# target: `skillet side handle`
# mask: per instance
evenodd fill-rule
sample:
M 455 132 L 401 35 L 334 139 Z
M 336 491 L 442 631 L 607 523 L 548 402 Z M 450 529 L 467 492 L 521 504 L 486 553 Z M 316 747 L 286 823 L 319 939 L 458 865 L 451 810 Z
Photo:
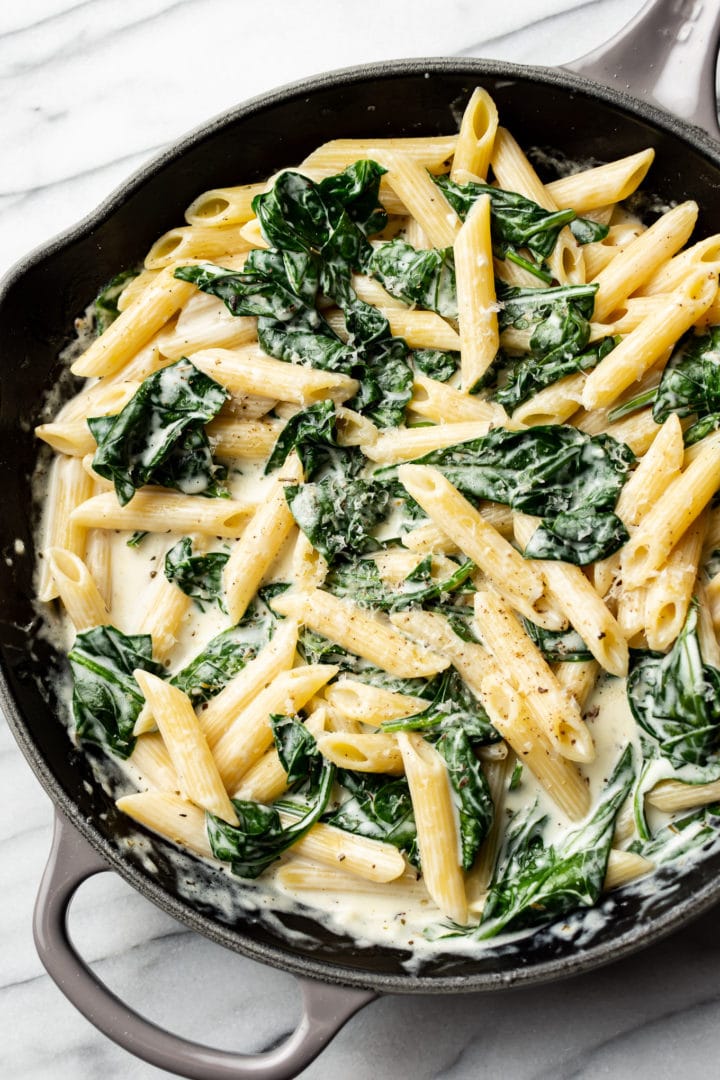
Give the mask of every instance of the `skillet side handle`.
M 638 14 L 609 41 L 595 50 L 563 66 L 570 70 L 659 107 L 699 126 L 713 138 L 720 139 L 716 93 L 716 69 L 720 36 L 720 4 L 706 0 L 648 0 Z
M 72 1004 L 104 1034 L 134 1055 L 158 1067 L 193 1080 L 241 1080 L 246 1077 L 267 1080 L 290 1080 L 314 1059 L 354 1013 L 377 996 L 374 992 L 325 984 L 299 977 L 303 1001 L 303 1015 L 296 1029 L 284 1043 L 270 1051 L 255 1056 L 217 1050 L 185 1039 L 162 1029 L 133 1011 L 100 981 L 76 951 L 68 934 L 67 913 L 75 891 L 84 880 L 108 869 L 107 865 L 63 815 L 56 810 L 52 848 L 40 886 L 35 908 L 33 927 L 38 954 L 48 973 Z

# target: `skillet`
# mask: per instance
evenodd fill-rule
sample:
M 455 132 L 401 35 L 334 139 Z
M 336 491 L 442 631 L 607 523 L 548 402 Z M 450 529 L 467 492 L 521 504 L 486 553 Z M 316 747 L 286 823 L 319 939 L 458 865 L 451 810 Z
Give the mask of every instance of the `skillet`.
M 56 833 L 35 913 L 36 942 L 43 964 L 72 1002 L 107 1035 L 150 1063 L 189 1077 L 291 1077 L 307 1065 L 353 1013 L 380 992 L 461 992 L 489 990 L 576 974 L 625 955 L 661 937 L 720 899 L 720 853 L 713 851 L 680 877 L 665 871 L 650 899 L 626 888 L 605 901 L 601 923 L 579 941 L 550 932 L 492 948 L 477 958 L 440 957 L 416 975 L 405 968 L 406 955 L 383 948 L 363 949 L 307 918 L 283 916 L 293 944 L 279 927 L 210 903 L 205 892 L 189 890 L 186 880 L 213 873 L 157 838 L 151 841 L 115 809 L 113 800 L 96 778 L 86 755 L 75 751 L 57 717 L 55 682 L 63 663 L 46 640 L 33 634 L 38 621 L 31 600 L 35 512 L 28 493 L 38 451 L 31 433 L 39 402 L 62 373 L 57 354 L 73 335 L 72 319 L 119 268 L 137 263 L 155 238 L 178 221 L 184 208 L 201 190 L 230 183 L 252 182 L 302 158 L 320 142 L 332 137 L 437 134 L 455 130 L 457 110 L 477 83 L 486 87 L 496 99 L 504 121 L 524 146 L 560 147 L 568 159 L 610 160 L 651 144 L 657 150 L 651 187 L 661 200 L 696 198 L 701 205 L 701 234 L 720 231 L 720 150 L 713 92 L 720 12 L 675 0 L 652 1 L 612 43 L 562 72 L 473 60 L 442 59 L 399 61 L 330 74 L 275 91 L 237 107 L 184 139 L 132 178 L 88 219 L 14 267 L 0 288 L 0 480 L 6 495 L 1 547 L 7 552 L 20 540 L 25 550 L 0 566 L 0 702 L 20 746 L 56 806 Z M 88 969 L 67 937 L 66 913 L 73 894 L 83 879 L 112 867 L 141 892 L 191 928 L 236 951 L 293 973 L 301 979 L 306 1010 L 296 1032 L 279 1048 L 256 1057 L 216 1051 L 168 1034 L 129 1010 Z M 703 127 L 674 119 L 658 106 L 671 106 Z M 625 93 L 632 81 L 642 104 Z M 587 82 L 590 74 L 608 87 Z

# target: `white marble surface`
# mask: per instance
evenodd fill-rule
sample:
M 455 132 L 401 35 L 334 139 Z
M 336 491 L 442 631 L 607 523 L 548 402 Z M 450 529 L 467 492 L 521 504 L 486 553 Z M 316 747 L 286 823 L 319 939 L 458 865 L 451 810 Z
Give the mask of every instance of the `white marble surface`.
M 133 169 L 185 130 L 254 93 L 321 70 L 394 56 L 444 54 L 480 55 L 534 63 L 559 63 L 581 54 L 607 37 L 638 9 L 639 0 L 510 0 L 492 5 L 481 0 L 363 0 L 266 0 L 262 5 L 230 0 L 25 0 L 22 4 L 0 3 L 0 273 L 23 253 L 84 215 Z M 309 1080 L 377 1077 L 458 1080 L 497 1075 L 509 1078 L 707 1078 L 720 1074 L 719 942 L 715 912 L 633 959 L 571 981 L 508 995 L 379 999 L 355 1018 L 304 1076 Z M 71 924 L 78 943 L 104 980 L 153 1018 L 195 1038 L 236 1049 L 259 1050 L 289 1029 L 297 1008 L 293 979 L 233 955 L 188 932 L 108 873 L 87 884 L 78 895 Z M 109 1042 L 69 1005 L 41 969 L 31 939 L 30 912 L 50 842 L 51 807 L 3 724 L 0 728 L 0 861 L 4 884 L 0 900 L 0 1069 L 6 1080 L 106 1080 L 168 1075 L 131 1057 Z

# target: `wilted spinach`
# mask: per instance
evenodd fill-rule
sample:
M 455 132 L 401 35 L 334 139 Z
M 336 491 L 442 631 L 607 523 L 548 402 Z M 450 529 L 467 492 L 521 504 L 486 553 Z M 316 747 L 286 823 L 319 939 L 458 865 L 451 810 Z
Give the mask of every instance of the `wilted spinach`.
M 579 634 L 571 626 L 568 630 L 554 631 L 543 628 L 523 617 L 522 621 L 528 635 L 541 652 L 544 657 L 549 663 L 593 660 L 593 657 Z
M 615 346 L 619 339 L 607 337 L 578 353 L 574 351 L 584 335 L 575 338 L 571 336 L 546 351 L 552 329 L 556 329 L 561 340 L 565 323 L 561 315 L 552 327 L 545 323 L 539 325 L 547 327 L 547 335 L 535 333 L 530 343 L 531 352 L 510 365 L 506 382 L 492 397 L 510 412 L 542 389 L 575 372 L 592 370 Z
M 379 246 L 371 255 L 367 268 L 370 274 L 382 283 L 387 292 L 410 305 L 418 305 L 424 309 L 434 311 L 447 318 L 458 318 L 457 297 L 453 248 L 418 250 L 411 245 L 399 239 L 394 239 Z
M 87 423 L 98 445 L 92 464 L 94 471 L 114 483 L 116 494 L 121 505 L 128 503 L 138 488 L 150 482 L 179 489 L 187 494 L 214 496 L 227 493 L 221 485 L 227 471 L 213 462 L 208 439 L 204 427 L 219 411 L 229 395 L 226 390 L 192 365 L 189 360 L 182 358 L 175 363 L 149 376 L 117 416 L 90 418 Z
M 152 659 L 152 640 L 150 635 L 126 635 L 113 626 L 101 626 L 79 633 L 69 656 L 73 677 L 72 710 L 78 737 L 102 745 L 121 758 L 129 757 L 134 747 L 133 727 L 144 704 L 144 698 L 132 673 L 139 668 L 161 677 L 165 675 L 163 667 Z
M 201 609 L 204 603 L 217 603 L 221 610 L 225 610 L 223 603 L 223 572 L 229 557 L 228 553 L 216 552 L 199 555 L 192 555 L 192 541 L 190 537 L 184 537 L 165 554 L 164 569 L 166 578 L 188 596 L 195 600 Z
M 90 311 L 93 331 L 99 337 L 115 320 L 120 313 L 118 306 L 118 301 L 121 294 L 131 280 L 138 276 L 139 271 L 133 270 L 126 270 L 115 275 L 101 291 L 92 303 Z
M 195 704 L 206 701 L 221 691 L 224 687 L 270 640 L 277 619 L 264 602 L 256 597 L 239 623 L 215 636 L 206 647 L 169 681 L 189 696 Z
M 587 823 L 567 836 L 559 846 L 543 844 L 543 833 L 546 820 L 533 806 L 517 815 L 509 827 L 504 847 L 494 875 L 479 928 L 474 933 L 480 939 L 490 938 L 504 930 L 516 930 L 535 925 L 563 915 L 579 907 L 589 907 L 596 904 L 603 886 L 617 813 L 630 792 L 634 778 L 632 749 L 629 745 L 621 756 L 603 792 L 597 808 Z
M 689 609 L 685 624 L 670 652 L 665 655 L 642 653 L 633 657 L 627 687 L 628 699 L 632 713 L 642 730 L 643 749 L 648 756 L 664 756 L 675 766 L 717 764 L 717 752 L 720 745 L 720 670 L 703 662 L 697 630 L 697 604 L 694 600 Z
M 207 833 L 213 855 L 217 859 L 230 864 L 231 871 L 238 876 L 248 879 L 255 879 L 266 869 L 288 848 L 301 839 L 320 818 L 325 810 L 331 794 L 335 776 L 335 767 L 324 761 L 314 803 L 307 813 L 291 824 L 283 827 L 278 809 L 251 801 L 232 799 L 239 821 L 239 826 L 232 826 L 210 813 L 206 814 Z
M 413 864 L 418 865 L 418 858 L 415 819 L 408 784 L 405 778 L 392 778 L 382 775 L 354 772 L 343 770 L 338 773 L 338 779 L 350 793 L 350 797 L 334 812 L 325 818 L 326 823 L 349 832 L 392 844 L 404 852 Z
M 413 361 L 418 370 L 423 374 L 440 382 L 446 382 L 453 376 L 460 366 L 460 353 L 455 351 L 445 351 L 434 349 L 422 349 L 413 351 Z
M 676 348 L 662 375 L 653 406 L 653 419 L 661 424 L 673 412 L 682 418 L 695 415 L 699 420 L 720 411 L 720 326 L 715 326 L 703 334 L 687 333 Z
M 586 556 L 589 543 L 593 543 L 588 529 L 596 530 L 599 539 L 592 552 L 595 558 L 604 557 L 616 550 L 627 537 L 621 522 L 612 511 L 635 458 L 631 450 L 608 435 L 590 436 L 571 426 L 557 425 L 539 425 L 530 429 L 515 431 L 499 428 L 480 438 L 432 452 L 418 459 L 418 463 L 434 465 L 460 490 L 473 500 L 487 499 L 509 505 L 514 509 L 544 518 L 544 522 L 526 553 L 530 557 L 552 558 L 575 562 Z
M 357 604 L 378 610 L 395 611 L 414 606 L 421 606 L 467 586 L 468 580 L 475 568 L 471 561 L 466 560 L 446 578 L 439 580 L 432 579 L 432 556 L 424 557 L 396 588 L 389 588 L 382 580 L 377 563 L 372 559 L 358 559 L 342 563 L 333 569 L 326 579 L 324 587 L 338 596 L 351 598 Z
M 300 783 L 309 783 L 312 787 L 319 778 L 322 768 L 323 760 L 314 737 L 301 720 L 294 716 L 280 715 L 270 715 L 270 722 L 274 741 L 280 761 L 287 775 L 288 787 Z
M 458 801 L 458 816 L 462 856 L 461 863 L 463 869 L 469 870 L 493 822 L 494 808 L 487 780 L 480 764 L 473 751 L 471 740 L 461 727 L 456 727 L 443 733 L 435 744 L 446 763 L 451 784 Z

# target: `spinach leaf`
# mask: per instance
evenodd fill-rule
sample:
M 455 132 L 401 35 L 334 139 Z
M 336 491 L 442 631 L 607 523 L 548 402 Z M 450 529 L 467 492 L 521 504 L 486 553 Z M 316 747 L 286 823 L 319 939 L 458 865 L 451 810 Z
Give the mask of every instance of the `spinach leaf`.
M 609 232 L 609 226 L 587 218 L 576 218 L 568 224 L 570 229 L 578 244 L 583 245 L 595 242 L 601 241 L 606 238 Z
M 509 286 L 498 283 L 498 297 L 503 303 L 498 317 L 501 328 L 510 326 L 523 330 L 536 330 L 546 322 L 551 323 L 545 333 L 551 335 L 560 320 L 568 320 L 570 328 L 575 336 L 591 318 L 594 310 L 595 295 L 599 286 L 594 284 L 556 286 L 551 288 L 536 288 Z
M 530 354 L 523 357 L 510 367 L 507 381 L 492 397 L 508 410 L 512 411 L 542 389 L 575 372 L 592 370 L 615 346 L 620 338 L 606 337 L 584 350 L 576 353 L 575 348 L 584 337 L 584 333 L 572 338 L 573 328 L 577 331 L 577 324 L 569 320 L 570 337 L 562 341 L 562 335 L 565 324 L 561 315 L 552 326 L 550 320 L 540 325 L 547 328 L 547 333 L 533 335 Z M 551 333 L 558 331 L 557 344 L 546 353 L 542 350 L 550 343 Z
M 720 670 L 703 663 L 697 629 L 697 601 L 692 601 L 685 624 L 670 652 L 666 656 L 646 652 L 634 657 L 627 685 L 628 701 L 634 717 L 642 730 L 643 749 L 651 756 L 661 755 L 678 768 L 686 764 L 703 765 L 716 758 L 720 742 Z
M 691 446 L 699 442 L 708 435 L 720 428 L 720 411 L 708 414 L 690 426 L 684 433 L 684 442 L 685 446 Z
M 290 825 L 283 826 L 278 811 L 273 807 L 250 801 L 236 799 L 232 800 L 239 819 L 239 826 L 232 826 L 210 813 L 206 814 L 207 833 L 214 858 L 230 864 L 231 871 L 238 876 L 248 879 L 256 879 L 288 848 L 301 839 L 320 818 L 325 810 L 331 794 L 335 776 L 335 767 L 326 761 L 323 766 L 314 804 L 306 814 Z
M 443 351 L 435 349 L 416 349 L 413 353 L 413 362 L 419 371 L 429 377 L 441 382 L 446 382 L 453 376 L 460 366 L 460 353 L 455 351 Z
M 308 480 L 312 480 L 321 467 L 327 463 L 329 458 L 329 448 L 337 448 L 337 417 L 335 403 L 331 400 L 323 400 L 300 410 L 289 419 L 281 431 L 268 459 L 265 469 L 266 474 L 280 467 L 294 448 L 297 452 Z
M 380 177 L 387 171 L 376 162 L 369 159 L 364 159 L 351 164 L 340 173 L 326 178 L 320 182 L 319 187 L 324 198 L 330 197 L 343 206 L 353 221 L 367 237 L 385 229 L 387 222 L 387 215 L 379 202 Z
M 217 603 L 221 610 L 225 610 L 222 600 L 223 596 L 223 572 L 229 557 L 227 553 L 217 552 L 201 555 L 192 555 L 192 541 L 190 537 L 184 537 L 167 552 L 164 562 L 164 572 L 168 581 L 175 584 L 184 593 L 196 601 L 202 610 L 203 603 Z
M 510 505 L 514 509 L 546 518 L 536 542 L 526 554 L 532 557 L 560 558 L 570 562 L 581 562 L 590 550 L 611 554 L 623 542 L 624 528 L 612 511 L 634 458 L 631 449 L 607 435 L 590 436 L 570 426 L 557 425 L 539 426 L 517 432 L 499 428 L 480 438 L 432 452 L 418 459 L 418 463 L 434 465 L 470 499 L 488 499 Z M 594 548 L 589 529 L 595 530 L 598 540 Z
M 314 483 L 288 485 L 285 490 L 286 500 L 297 524 L 317 550 L 332 564 L 339 558 L 362 554 L 379 548 L 379 542 L 372 536 L 372 531 L 386 515 L 390 502 L 390 493 L 386 485 L 378 481 L 344 477 L 336 474 L 332 474 Z
M 217 694 L 247 663 L 253 659 L 271 638 L 277 620 L 264 602 L 256 597 L 239 623 L 215 636 L 206 647 L 169 681 L 190 697 L 194 704 L 206 701 Z
M 132 270 L 126 270 L 115 275 L 101 291 L 91 305 L 92 328 L 96 336 L 100 336 L 115 320 L 120 313 L 118 306 L 119 297 L 129 282 L 137 276 L 140 271 Z
M 714 805 L 696 810 L 682 818 L 674 820 L 662 828 L 649 840 L 635 840 L 627 849 L 652 861 L 658 867 L 682 857 L 716 839 L 720 813 L 720 807 Z
M 470 739 L 473 745 L 486 745 L 499 741 L 500 737 L 492 725 L 482 705 L 453 666 L 427 682 L 423 691 L 413 695 L 430 699 L 430 705 L 423 711 L 408 717 L 382 722 L 381 729 L 388 732 L 405 731 L 420 731 L 434 736 L 461 731 Z
M 219 495 L 221 491 L 219 483 L 226 471 L 213 464 L 208 439 L 203 427 L 218 413 L 228 396 L 226 390 L 192 365 L 187 359 L 182 358 L 175 363 L 153 374 L 143 382 L 133 397 L 116 417 L 89 418 L 88 425 L 99 446 L 93 459 L 93 470 L 113 483 L 120 505 L 128 503 L 138 488 L 151 481 L 179 489 L 189 494 Z
M 588 661 L 593 659 L 592 653 L 588 650 L 580 635 L 572 627 L 564 631 L 554 631 L 543 628 L 523 617 L 522 621 L 528 635 L 541 652 L 544 658 L 551 663 L 577 661 Z
M 462 856 L 460 865 L 466 870 L 470 869 L 480 848 L 492 825 L 494 814 L 494 808 L 487 780 L 466 733 L 461 727 L 456 727 L 441 734 L 435 746 L 446 762 L 451 785 L 458 799 L 458 816 Z
M 682 418 L 694 415 L 701 419 L 711 414 L 720 412 L 720 326 L 715 326 L 703 334 L 687 333 L 675 350 L 662 375 L 653 406 L 653 419 L 661 424 L 673 412 Z
M 414 865 L 418 865 L 418 857 L 415 820 L 409 788 L 405 778 L 396 779 L 381 775 L 354 772 L 342 770 L 337 777 L 351 796 L 333 813 L 325 818 L 326 823 L 349 832 L 392 844 L 404 852 Z
M 372 559 L 358 559 L 341 564 L 333 569 L 326 579 L 324 587 L 338 596 L 352 598 L 358 605 L 386 611 L 397 611 L 413 606 L 421 606 L 453 592 L 465 586 L 470 576 L 476 568 L 470 560 L 465 560 L 451 575 L 441 580 L 432 580 L 432 557 L 427 555 L 406 577 L 396 589 L 390 589 L 383 582 L 376 562 Z
M 280 761 L 287 775 L 288 787 L 300 782 L 316 779 L 321 770 L 323 760 L 313 735 L 297 717 L 284 715 L 270 715 L 270 722 L 274 740 Z
M 525 558 L 556 560 L 574 563 L 583 566 L 604 558 L 617 550 L 628 540 L 629 534 L 622 521 L 613 512 L 595 513 L 582 510 L 559 514 L 551 523 L 542 523 L 529 540 L 524 552 Z
M 399 239 L 394 239 L 377 247 L 370 257 L 367 268 L 370 275 L 377 279 L 391 295 L 406 302 L 449 318 L 457 318 L 458 312 L 453 248 L 417 250 L 411 245 Z
M 475 933 L 481 939 L 490 938 L 504 930 L 518 930 L 556 918 L 579 907 L 593 906 L 597 901 L 603 886 L 617 813 L 631 790 L 634 778 L 632 749 L 629 745 L 621 756 L 603 792 L 597 808 L 588 822 L 565 838 L 560 846 L 544 846 L 543 829 L 546 819 L 533 807 L 517 815 L 508 830 L 503 852 L 495 872 L 479 928 Z
M 113 626 L 99 626 L 78 634 L 69 658 L 74 680 L 72 702 L 72 709 L 78 737 L 104 746 L 120 758 L 128 758 L 132 752 L 135 744 L 133 732 L 135 722 L 144 704 L 144 698 L 132 674 L 134 670 L 140 668 L 160 677 L 164 676 L 164 667 L 152 660 L 152 640 L 150 635 L 127 636 Z
M 463 221 L 477 199 L 484 194 L 490 196 L 491 208 L 491 229 L 493 248 L 496 257 L 503 259 L 509 254 L 517 254 L 520 249 L 526 249 L 539 259 L 546 259 L 554 249 L 560 230 L 576 217 L 573 210 L 548 211 L 518 193 L 508 191 L 477 182 L 459 184 L 444 175 L 432 178 Z

